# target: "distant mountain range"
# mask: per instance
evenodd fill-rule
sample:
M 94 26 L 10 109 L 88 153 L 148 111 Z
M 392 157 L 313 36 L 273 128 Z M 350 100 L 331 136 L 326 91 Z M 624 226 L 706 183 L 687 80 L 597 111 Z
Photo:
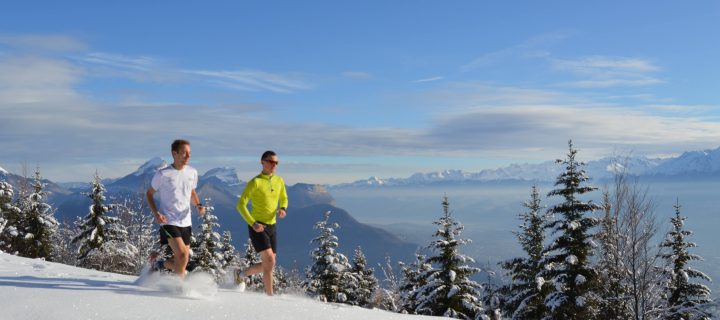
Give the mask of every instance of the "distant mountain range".
M 667 158 L 628 157 L 624 158 L 609 157 L 587 162 L 585 169 L 589 177 L 597 181 L 612 179 L 615 173 L 625 169 L 629 175 L 657 179 L 675 179 L 685 177 L 712 177 L 720 175 L 720 148 L 711 150 L 686 152 L 677 157 Z M 565 168 L 553 161 L 547 161 L 537 164 L 513 164 L 503 168 L 483 170 L 479 172 L 468 172 L 461 170 L 447 170 L 438 172 L 422 173 L 417 173 L 405 178 L 382 178 L 374 177 L 349 183 L 334 185 L 330 188 L 357 188 L 407 186 L 415 186 L 439 184 L 464 184 L 509 182 L 516 181 L 553 182 Z

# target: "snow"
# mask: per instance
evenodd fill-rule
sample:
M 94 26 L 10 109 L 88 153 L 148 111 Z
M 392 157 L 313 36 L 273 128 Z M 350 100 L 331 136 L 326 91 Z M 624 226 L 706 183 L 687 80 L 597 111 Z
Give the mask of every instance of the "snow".
M 236 172 L 235 168 L 227 167 L 222 167 L 220 168 L 215 168 L 208 171 L 199 179 L 202 180 L 206 180 L 211 178 L 215 178 L 225 184 L 229 186 L 236 186 L 241 184 Z
M 5 175 L 9 174 L 8 173 L 8 171 L 7 171 L 1 167 L 0 168 L 0 174 Z
M 3 319 L 161 319 L 187 320 L 208 319 L 370 319 L 410 319 L 426 317 L 407 315 L 340 304 L 317 302 L 307 297 L 291 295 L 266 296 L 260 293 L 241 292 L 231 289 L 216 289 L 215 295 L 186 295 L 170 294 L 166 291 L 135 285 L 137 277 L 89 270 L 40 260 L 19 257 L 0 252 L 0 307 Z
M 133 175 L 138 176 L 142 176 L 143 174 L 152 173 L 163 167 L 167 166 L 167 162 L 166 162 L 159 157 L 154 157 L 139 167 L 133 174 Z

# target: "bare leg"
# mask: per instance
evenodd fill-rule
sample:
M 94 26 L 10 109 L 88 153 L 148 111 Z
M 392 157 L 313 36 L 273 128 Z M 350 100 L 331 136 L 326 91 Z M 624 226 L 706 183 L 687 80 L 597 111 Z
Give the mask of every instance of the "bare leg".
M 248 268 L 244 273 L 245 276 L 250 276 L 262 272 L 263 274 L 263 283 L 266 294 L 270 296 L 273 295 L 273 273 L 276 260 L 276 255 L 271 249 L 267 249 L 260 252 L 261 258 L 261 264 L 256 264 Z
M 169 269 L 174 270 L 177 275 L 183 280 L 185 276 L 185 269 L 189 261 L 189 257 L 190 247 L 185 245 L 181 237 L 168 238 L 168 243 L 171 248 L 173 252 L 173 259 L 165 261 L 165 267 Z

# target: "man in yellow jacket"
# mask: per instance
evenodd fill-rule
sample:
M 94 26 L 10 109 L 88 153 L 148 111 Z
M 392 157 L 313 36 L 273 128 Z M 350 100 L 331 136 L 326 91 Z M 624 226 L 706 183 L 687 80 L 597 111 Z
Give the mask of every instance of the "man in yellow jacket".
M 244 271 L 238 270 L 235 275 L 237 284 L 242 283 L 242 279 L 262 271 L 264 288 L 267 295 L 273 295 L 273 272 L 276 260 L 277 246 L 276 213 L 281 219 L 285 217 L 288 204 L 288 199 L 284 181 L 280 176 L 274 174 L 279 163 L 277 155 L 274 151 L 265 151 L 261 158 L 262 172 L 248 182 L 237 204 L 236 208 L 248 225 L 249 237 L 254 248 L 261 256 L 261 263 L 253 265 Z M 248 202 L 252 202 L 252 212 L 247 209 Z

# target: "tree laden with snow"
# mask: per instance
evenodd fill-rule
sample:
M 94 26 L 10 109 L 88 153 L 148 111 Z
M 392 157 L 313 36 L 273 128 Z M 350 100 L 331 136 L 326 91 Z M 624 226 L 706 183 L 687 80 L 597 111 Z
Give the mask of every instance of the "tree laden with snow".
M 355 249 L 352 263 L 352 267 L 350 271 L 358 281 L 358 286 L 351 292 L 349 292 L 348 303 L 351 304 L 371 308 L 373 307 L 372 299 L 375 293 L 378 289 L 378 281 L 374 274 L 374 269 L 367 267 L 366 258 L 360 246 Z
M 598 224 L 597 219 L 586 215 L 602 208 L 591 201 L 587 202 L 582 201 L 579 197 L 598 188 L 584 185 L 589 179 L 583 169 L 584 163 L 579 162 L 575 159 L 577 152 L 570 140 L 567 159 L 557 161 L 565 166 L 566 170 L 558 176 L 555 185 L 561 187 L 550 192 L 547 196 L 561 196 L 564 201 L 549 209 L 548 213 L 554 216 L 555 220 L 548 223 L 548 228 L 552 230 L 551 235 L 556 236 L 545 251 L 541 263 L 545 269 L 539 273 L 539 282 L 550 281 L 553 286 L 545 298 L 545 303 L 550 312 L 546 319 L 594 319 L 598 313 L 598 271 L 590 265 L 590 261 L 594 248 L 593 235 L 590 230 Z
M 253 265 L 261 263 L 261 259 L 260 254 L 256 252 L 254 248 L 250 239 L 248 239 L 244 245 L 245 247 L 245 252 L 243 258 L 241 259 L 240 266 L 241 270 L 246 270 Z M 246 289 L 251 291 L 264 292 L 263 275 L 258 273 L 251 276 L 246 279 Z
M 47 193 L 38 168 L 35 170 L 35 176 L 32 185 L 32 191 L 24 196 L 19 203 L 18 207 L 21 212 L 21 218 L 17 227 L 21 231 L 22 237 L 20 240 L 20 245 L 17 249 L 19 255 L 31 258 L 43 258 L 51 261 L 55 245 L 53 239 L 58 228 L 58 223 L 54 216 L 54 211 L 51 205 L 47 204 Z
M 143 195 L 136 193 L 118 194 L 121 202 L 113 205 L 113 210 L 119 219 L 121 224 L 125 227 L 128 233 L 128 241 L 137 249 L 137 253 L 134 259 L 137 267 L 134 273 L 139 273 L 150 255 L 157 244 L 157 239 L 153 225 L 154 221 L 154 217 L 146 209 Z
M 544 248 L 543 244 L 545 240 L 545 226 L 547 222 L 547 216 L 539 212 L 542 208 L 540 197 L 536 186 L 532 186 L 531 199 L 522 205 L 529 210 L 520 214 L 523 224 L 519 226 L 520 232 L 514 232 L 526 256 L 514 258 L 500 263 L 501 267 L 506 270 L 506 274 L 512 282 L 498 289 L 505 298 L 503 307 L 505 314 L 513 319 L 542 319 L 546 312 L 544 297 L 549 287 L 538 281 L 537 276 L 543 269 L 542 261 Z
M 115 206 L 105 204 L 106 199 L 105 195 L 106 190 L 97 172 L 92 182 L 91 192 L 84 194 L 93 200 L 88 213 L 76 226 L 79 232 L 71 242 L 78 244 L 78 265 L 83 267 L 92 269 L 130 274 L 134 273 L 137 268 L 137 262 L 135 258 L 139 251 L 128 240 L 128 232 L 117 217 L 107 215 Z
M 418 307 L 418 296 L 422 293 L 418 290 L 427 284 L 421 275 L 428 273 L 432 269 L 432 265 L 426 262 L 426 256 L 416 252 L 415 255 L 415 261 L 408 265 L 402 262 L 399 263 L 402 273 L 402 278 L 399 287 L 400 294 L 399 303 L 400 312 L 406 313 L 415 314 Z
M 698 246 L 694 243 L 686 240 L 693 233 L 683 227 L 686 217 L 681 216 L 680 211 L 681 206 L 677 203 L 674 207 L 676 211 L 674 217 L 670 219 L 673 226 L 660 246 L 665 250 L 659 256 L 668 263 L 668 267 L 664 269 L 665 285 L 663 296 L 666 302 L 662 315 L 662 319 L 672 320 L 701 319 L 711 319 L 712 315 L 709 311 L 712 303 L 711 291 L 707 286 L 693 281 L 694 278 L 709 282 L 712 280 L 706 274 L 689 266 L 690 261 L 703 261 L 701 256 L 689 253 L 689 249 Z
M 603 319 L 612 320 L 619 320 L 632 319 L 634 316 L 629 302 L 630 298 L 630 289 L 628 285 L 627 276 L 628 270 L 624 263 L 624 258 L 621 249 L 624 242 L 623 235 L 619 227 L 619 210 L 614 210 L 610 198 L 609 190 L 603 193 L 603 206 L 604 215 L 600 222 L 600 231 L 596 234 L 596 238 L 599 242 L 599 259 L 598 264 L 600 289 L 599 312 L 603 315 Z
M 317 244 L 316 248 L 312 250 L 311 255 L 313 263 L 306 271 L 306 280 L 303 286 L 308 294 L 321 300 L 328 302 L 338 302 L 343 303 L 347 302 L 349 292 L 357 287 L 357 279 L 350 274 L 351 267 L 346 256 L 337 251 L 338 245 L 338 237 L 334 235 L 334 230 L 340 226 L 336 223 L 329 223 L 330 211 L 324 214 L 324 220 L 317 222 L 313 228 L 318 229 L 321 234 L 311 241 Z
M 10 253 L 17 253 L 22 237 L 17 227 L 21 223 L 22 213 L 18 207 L 13 202 L 14 191 L 11 185 L 5 181 L 0 181 L 0 250 Z
M 223 269 L 228 270 L 229 268 L 233 268 L 238 267 L 239 263 L 239 258 L 238 253 L 236 249 L 232 243 L 232 236 L 230 231 L 223 231 L 222 238 L 220 250 L 222 267 Z
M 478 268 L 469 266 L 468 263 L 475 263 L 473 259 L 460 253 L 459 247 L 471 241 L 459 238 L 464 227 L 452 217 L 447 196 L 442 200 L 443 214 L 438 221 L 432 222 L 441 227 L 432 235 L 437 238 L 429 244 L 428 249 L 435 254 L 428 257 L 426 262 L 435 266 L 419 275 L 420 281 L 426 283 L 417 289 L 417 306 L 415 313 L 419 314 L 450 317 L 464 319 L 474 319 L 483 313 L 482 303 L 479 298 L 482 289 L 481 285 L 469 278 L 481 270 Z
M 222 246 L 220 235 L 216 230 L 220 225 L 217 221 L 217 217 L 213 213 L 214 209 L 209 198 L 205 198 L 205 213 L 202 218 L 202 222 L 199 233 L 195 234 L 195 241 L 192 247 L 193 254 L 192 258 L 197 264 L 197 270 L 209 273 L 218 281 L 223 277 L 225 272 L 223 268 L 223 257 L 220 251 Z

